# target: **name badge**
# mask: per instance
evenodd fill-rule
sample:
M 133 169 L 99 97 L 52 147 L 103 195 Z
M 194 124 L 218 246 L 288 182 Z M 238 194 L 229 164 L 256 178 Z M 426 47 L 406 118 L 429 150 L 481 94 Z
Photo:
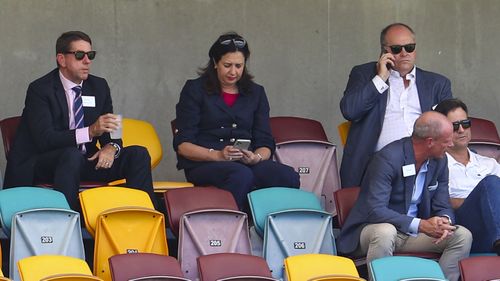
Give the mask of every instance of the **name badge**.
M 94 107 L 96 106 L 95 101 L 95 97 L 93 96 L 83 96 L 82 94 L 82 103 L 83 107 Z
M 414 164 L 410 164 L 402 167 L 403 177 L 407 177 L 415 175 L 416 173 L 415 165 Z

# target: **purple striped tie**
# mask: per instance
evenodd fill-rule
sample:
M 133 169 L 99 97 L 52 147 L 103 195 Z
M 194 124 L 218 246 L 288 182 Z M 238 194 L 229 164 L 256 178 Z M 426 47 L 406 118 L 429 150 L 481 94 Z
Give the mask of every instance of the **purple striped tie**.
M 81 90 L 82 90 L 80 86 L 76 86 L 71 89 L 76 93 L 73 105 L 73 110 L 75 122 L 75 127 L 76 129 L 85 127 L 84 126 L 84 117 L 82 99 L 81 94 Z

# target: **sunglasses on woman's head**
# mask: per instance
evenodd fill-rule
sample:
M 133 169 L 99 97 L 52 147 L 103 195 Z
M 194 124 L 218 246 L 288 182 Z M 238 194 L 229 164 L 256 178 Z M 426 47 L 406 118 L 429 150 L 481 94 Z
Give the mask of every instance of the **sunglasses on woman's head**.
M 416 43 L 410 43 L 412 44 L 400 45 L 395 45 L 385 46 L 390 48 L 392 54 L 400 54 L 403 49 L 404 48 L 407 53 L 411 53 L 415 50 L 416 46 Z
M 237 48 L 241 48 L 245 47 L 246 43 L 246 41 L 242 38 L 231 38 L 233 39 L 228 39 L 220 41 L 219 43 L 223 45 L 229 45 L 232 41 Z
M 460 126 L 461 125 L 463 129 L 466 129 L 471 127 L 471 120 L 469 119 L 463 119 L 465 120 L 455 121 L 457 122 L 452 122 L 454 131 L 458 131 Z

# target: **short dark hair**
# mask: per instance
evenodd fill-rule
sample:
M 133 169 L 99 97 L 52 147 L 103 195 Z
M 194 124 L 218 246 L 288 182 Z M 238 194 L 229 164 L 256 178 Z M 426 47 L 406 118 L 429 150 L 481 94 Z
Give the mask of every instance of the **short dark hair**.
M 385 38 L 387 33 L 392 27 L 399 26 L 405 27 L 407 29 L 415 36 L 415 33 L 411 27 L 406 24 L 397 22 L 399 23 L 393 23 L 387 26 L 381 31 L 380 36 L 380 45 L 382 53 L 383 53 L 384 49 L 384 45 L 386 44 Z
M 462 100 L 455 98 L 451 98 L 453 99 L 447 99 L 442 101 L 435 107 L 434 111 L 441 113 L 446 116 L 449 112 L 453 111 L 458 108 L 459 108 L 463 109 L 466 113 L 468 116 L 468 109 L 465 103 L 461 101 Z
M 81 40 L 85 41 L 92 45 L 92 42 L 90 37 L 85 33 L 81 31 L 67 31 L 69 32 L 62 33 L 59 37 L 56 42 L 56 54 L 63 53 L 70 51 L 69 49 L 72 42 L 76 41 Z
M 206 66 L 199 69 L 198 73 L 201 77 L 205 77 L 207 79 L 205 83 L 205 88 L 209 94 L 218 93 L 221 91 L 220 82 L 217 77 L 217 73 L 215 66 L 225 54 L 239 51 L 244 55 L 245 63 L 241 79 L 237 83 L 245 92 L 249 93 L 251 89 L 250 85 L 253 80 L 253 76 L 248 71 L 246 63 L 250 56 L 250 51 L 246 40 L 236 32 L 227 32 L 218 37 L 218 38 L 212 45 L 209 51 L 209 60 Z M 235 41 L 232 40 L 244 40 L 245 44 L 243 47 L 236 46 Z M 221 44 L 221 42 L 227 41 L 228 39 L 230 44 Z

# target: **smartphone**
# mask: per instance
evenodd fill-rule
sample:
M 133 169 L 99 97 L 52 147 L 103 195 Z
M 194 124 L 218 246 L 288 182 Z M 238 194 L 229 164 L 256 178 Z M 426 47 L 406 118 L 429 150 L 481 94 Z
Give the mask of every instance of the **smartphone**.
M 247 139 L 238 139 L 234 142 L 233 147 L 242 150 L 248 150 L 249 147 L 251 143 L 251 140 Z
M 390 70 L 392 69 L 392 65 L 389 63 L 387 63 L 386 66 L 387 69 Z M 383 54 L 387 53 L 389 52 L 384 49 L 383 53 L 385 53 Z

